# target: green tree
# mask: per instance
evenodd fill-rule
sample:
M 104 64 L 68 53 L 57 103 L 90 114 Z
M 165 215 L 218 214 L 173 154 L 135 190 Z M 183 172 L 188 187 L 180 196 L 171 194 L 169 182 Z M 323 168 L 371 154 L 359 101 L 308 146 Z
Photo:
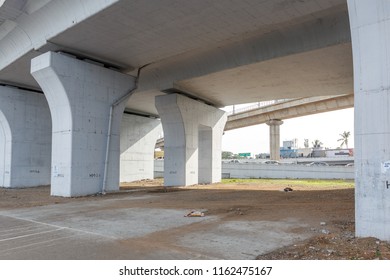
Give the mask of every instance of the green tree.
M 350 136 L 350 132 L 349 131 L 345 131 L 341 134 L 338 134 L 342 137 L 336 141 L 341 142 L 340 146 L 343 147 L 345 145 L 347 149 L 348 147 L 348 140 Z
M 313 148 L 320 148 L 323 143 L 319 140 L 317 139 L 312 142 Z
M 222 159 L 229 159 L 233 158 L 233 153 L 228 151 L 222 151 Z

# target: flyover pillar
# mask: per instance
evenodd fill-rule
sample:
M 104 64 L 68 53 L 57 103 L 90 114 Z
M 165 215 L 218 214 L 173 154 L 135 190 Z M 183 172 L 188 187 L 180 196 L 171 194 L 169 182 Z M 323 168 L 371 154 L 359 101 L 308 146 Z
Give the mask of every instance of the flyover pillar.
M 355 116 L 355 208 L 356 235 L 361 238 L 370 236 L 389 241 L 390 237 L 390 113 L 390 58 L 389 54 L 390 46 L 390 8 L 389 0 L 374 0 L 370 1 L 358 0 L 348 0 L 348 6 L 351 30 L 354 74 Z
M 222 137 L 227 117 L 224 111 L 178 94 L 156 96 L 156 107 L 161 118 L 164 131 L 164 186 L 183 186 L 201 183 L 212 183 L 221 181 L 221 147 Z
M 124 114 L 121 122 L 120 143 L 120 182 L 129 182 L 144 179 L 154 179 L 154 151 L 156 143 L 162 131 L 161 120 L 146 117 L 128 114 Z
M 51 143 L 51 123 L 49 107 L 43 94 L 6 86 L 0 86 L 0 187 L 10 187 L 14 188 L 23 187 L 31 187 L 50 184 Z
M 280 127 L 283 123 L 283 121 L 275 119 L 273 119 L 266 122 L 266 123 L 270 128 L 270 159 L 273 160 L 279 160 L 280 158 Z
M 107 68 L 80 60 L 63 54 L 48 52 L 32 59 L 31 72 L 43 90 L 48 102 L 52 118 L 52 163 L 51 194 L 57 196 L 79 196 L 119 189 L 120 127 L 125 101 L 114 107 L 110 107 L 135 87 L 135 78 Z

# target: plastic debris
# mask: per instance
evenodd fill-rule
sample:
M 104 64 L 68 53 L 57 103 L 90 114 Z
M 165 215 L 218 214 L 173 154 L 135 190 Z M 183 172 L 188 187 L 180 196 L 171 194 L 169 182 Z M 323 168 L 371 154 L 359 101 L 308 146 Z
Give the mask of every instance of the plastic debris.
M 191 211 L 183 217 L 204 217 L 204 213 L 200 211 L 193 210 Z

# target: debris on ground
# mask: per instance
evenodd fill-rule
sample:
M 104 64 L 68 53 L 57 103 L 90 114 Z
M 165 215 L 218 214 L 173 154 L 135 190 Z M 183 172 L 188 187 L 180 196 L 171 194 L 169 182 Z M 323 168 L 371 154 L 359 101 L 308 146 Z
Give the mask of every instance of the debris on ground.
M 185 217 L 204 217 L 204 212 L 200 211 L 193 210 L 191 211 L 184 216 Z
M 390 260 L 390 243 L 371 237 L 365 238 L 358 238 L 354 236 L 354 222 L 336 222 L 334 225 L 334 232 L 326 234 L 320 234 L 306 240 L 301 243 L 285 247 L 266 254 L 257 256 L 257 260 L 292 260 L 296 259 L 303 260 L 385 260 Z
M 291 192 L 294 190 L 292 188 L 288 187 L 284 188 L 284 191 L 287 192 Z

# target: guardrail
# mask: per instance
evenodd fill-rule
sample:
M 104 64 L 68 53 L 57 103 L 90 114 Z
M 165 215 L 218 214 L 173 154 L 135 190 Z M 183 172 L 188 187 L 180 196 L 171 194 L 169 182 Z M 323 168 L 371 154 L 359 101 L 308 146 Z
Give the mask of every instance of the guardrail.
M 292 100 L 293 99 L 279 99 L 277 100 L 263 101 L 249 106 L 237 109 L 233 109 L 233 110 L 228 112 L 228 116 L 244 112 L 260 108 L 270 106 L 275 104 L 284 102 Z

